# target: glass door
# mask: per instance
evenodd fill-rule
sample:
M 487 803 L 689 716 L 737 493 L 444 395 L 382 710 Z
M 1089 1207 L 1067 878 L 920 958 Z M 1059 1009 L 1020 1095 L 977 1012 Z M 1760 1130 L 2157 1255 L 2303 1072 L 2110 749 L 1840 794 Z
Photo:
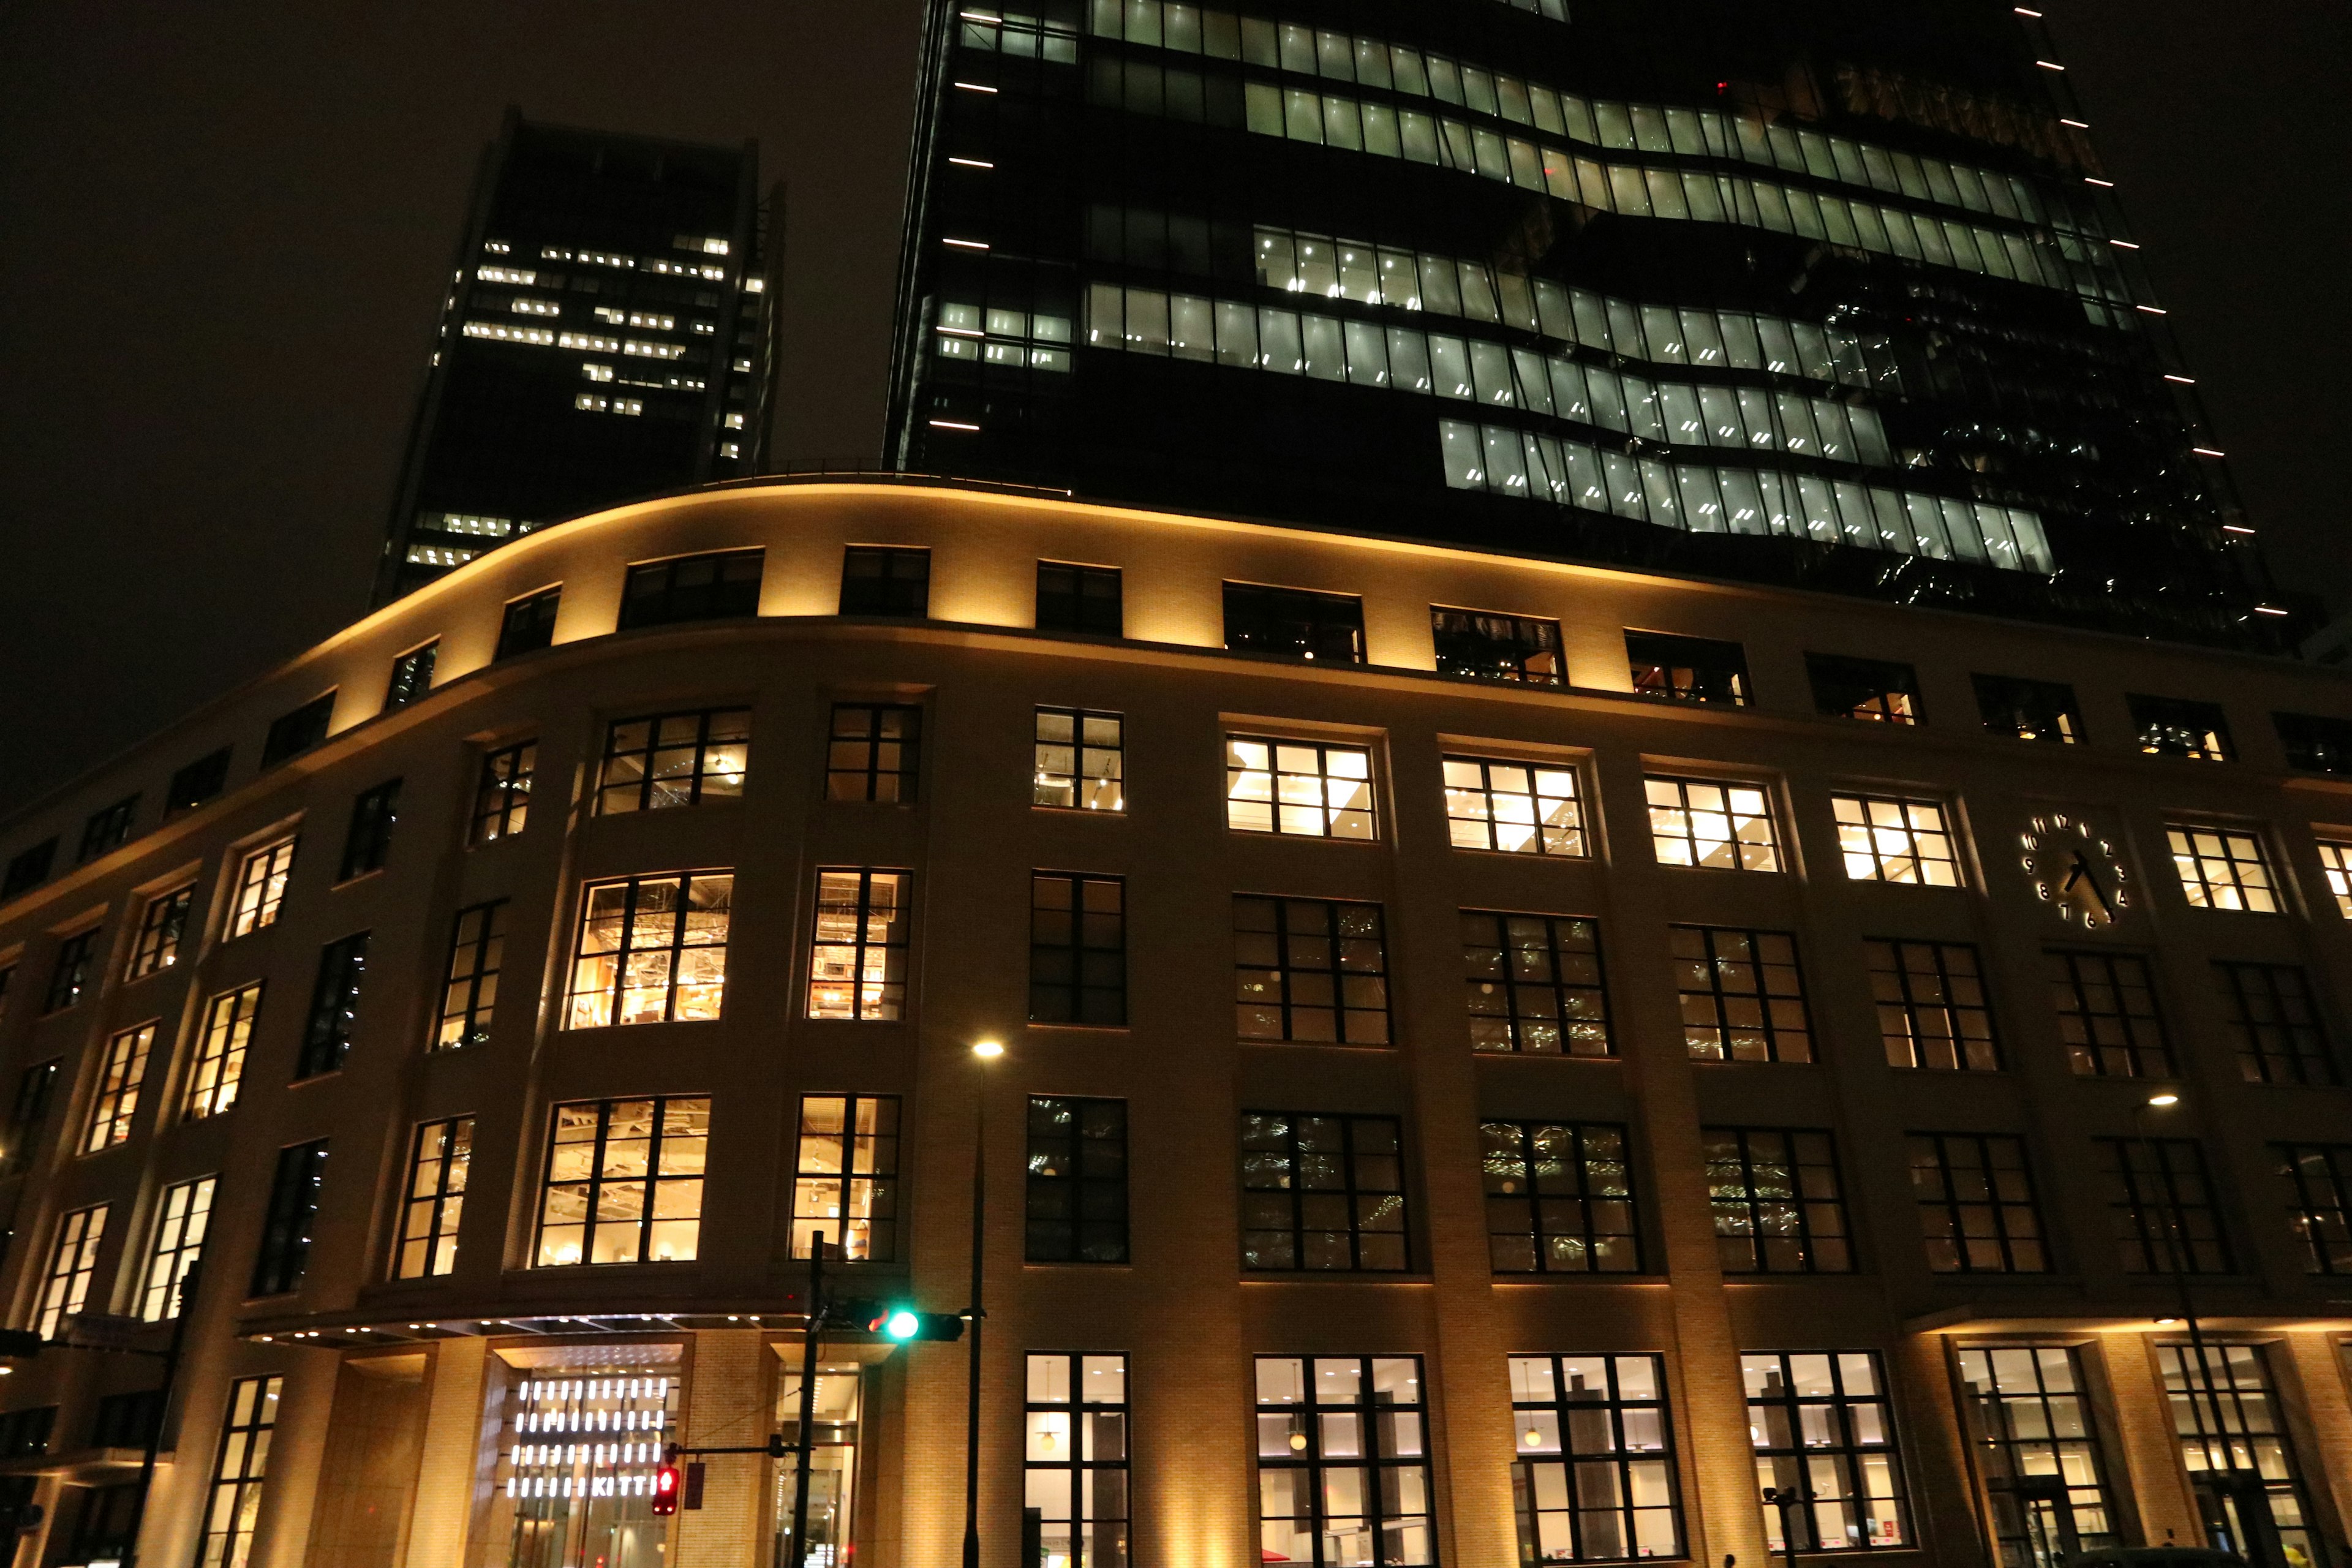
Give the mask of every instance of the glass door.
M 678 1384 L 675 1372 L 614 1368 L 559 1376 L 530 1372 L 509 1392 L 501 1441 L 499 1490 L 512 1515 L 509 1568 L 661 1568 L 668 1523 L 651 1513 L 651 1484 L 674 1430 Z
M 779 1381 L 776 1424 L 789 1452 L 772 1466 L 774 1521 L 773 1568 L 842 1568 L 850 1555 L 861 1393 L 860 1368 L 855 1364 L 820 1366 L 816 1380 L 806 1519 L 806 1552 L 795 1554 L 792 1539 L 798 1473 L 797 1454 L 789 1450 L 798 1440 L 803 1378 L 797 1366 L 787 1368 Z

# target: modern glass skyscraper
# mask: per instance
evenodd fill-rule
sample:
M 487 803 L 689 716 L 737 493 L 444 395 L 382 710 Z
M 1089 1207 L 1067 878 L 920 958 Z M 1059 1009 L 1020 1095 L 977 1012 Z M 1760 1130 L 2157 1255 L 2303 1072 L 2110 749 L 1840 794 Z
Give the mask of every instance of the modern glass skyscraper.
M 760 471 L 772 371 L 756 145 L 710 147 L 526 123 L 510 109 L 498 141 L 486 151 L 465 236 L 450 279 L 432 365 L 401 477 L 375 595 L 381 604 L 543 522 L 646 494 Z
M 906 253 L 891 437 L 899 468 L 1068 487 L 1081 495 L 1840 591 L 2229 646 L 2284 648 L 2305 615 L 2270 584 L 2061 71 L 2032 16 L 1988 0 L 1790 0 L 1768 5 L 1717 0 L 1030 0 L 1031 15 L 942 1 L 932 16 Z

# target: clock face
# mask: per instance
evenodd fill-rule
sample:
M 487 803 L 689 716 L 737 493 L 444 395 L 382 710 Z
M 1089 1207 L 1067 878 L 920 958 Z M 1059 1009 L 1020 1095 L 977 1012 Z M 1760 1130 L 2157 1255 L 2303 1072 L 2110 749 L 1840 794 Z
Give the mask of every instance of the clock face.
M 2094 931 L 2113 925 L 2130 903 L 2126 874 L 2114 846 L 2082 819 L 2053 814 L 2033 818 L 2021 839 L 2023 867 L 2040 898 L 2064 921 Z

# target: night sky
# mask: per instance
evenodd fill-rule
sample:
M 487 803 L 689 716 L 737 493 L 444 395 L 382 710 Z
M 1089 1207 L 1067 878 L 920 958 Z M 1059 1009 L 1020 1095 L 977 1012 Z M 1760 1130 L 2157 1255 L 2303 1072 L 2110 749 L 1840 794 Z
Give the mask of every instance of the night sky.
M 916 34 L 916 0 L 415 1 L 391 6 L 11 0 L 0 12 L 0 518 L 7 549 L 0 585 L 0 810 L 64 781 L 324 637 L 362 613 L 477 160 L 509 101 L 535 119 L 715 142 L 760 142 L 762 180 L 788 185 L 777 458 L 871 464 L 878 456 Z M 2254 0 L 2223 8 L 2185 0 L 2051 0 L 2050 20 L 2248 506 L 2282 577 L 2352 604 L 2342 529 L 2352 254 L 2352 119 L 2343 110 L 2352 12 L 2338 0 Z

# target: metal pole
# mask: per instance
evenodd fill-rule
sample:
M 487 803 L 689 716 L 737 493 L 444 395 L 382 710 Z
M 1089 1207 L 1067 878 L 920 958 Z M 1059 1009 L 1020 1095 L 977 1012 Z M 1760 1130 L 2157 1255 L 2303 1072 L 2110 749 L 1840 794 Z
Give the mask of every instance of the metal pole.
M 793 1562 L 805 1567 L 808 1557 L 806 1528 L 814 1417 L 814 1404 L 820 1331 L 826 1309 L 822 1297 L 822 1265 L 827 1243 L 826 1232 L 819 1230 L 813 1234 L 796 1443 L 797 1468 L 792 1519 Z
M 177 1285 L 173 1331 L 165 1352 L 157 1407 L 146 1436 L 137 1489 L 127 1528 L 128 1540 L 121 1568 L 137 1568 L 140 1535 L 157 1464 L 163 1433 L 166 1421 L 197 1279 L 197 1268 L 193 1266 Z
M 980 1541 L 977 1518 L 979 1501 L 982 1347 L 983 1311 L 983 1242 L 986 1100 L 988 1074 L 980 1072 L 971 1205 L 971 1267 L 970 1303 L 967 1312 L 970 1329 L 965 1500 L 966 1514 L 961 1568 L 980 1568 Z
M 2179 1303 L 2213 1423 L 2213 1436 L 2222 1444 L 2222 1470 L 2233 1472 L 2237 1468 L 2234 1452 L 2230 1446 L 2229 1426 L 2208 1358 L 2207 1348 L 2195 1310 L 2189 1279 L 2185 1214 L 2148 1129 L 2145 1102 L 2134 1110 L 2135 1129 L 2148 1161 L 2150 1180 L 2162 1184 L 2168 1233 L 2167 1254 Z M 2192 1409 L 2196 1401 L 2196 1391 L 2189 1391 Z M 2210 1463 L 2212 1452 L 2209 1443 L 2206 1450 Z

